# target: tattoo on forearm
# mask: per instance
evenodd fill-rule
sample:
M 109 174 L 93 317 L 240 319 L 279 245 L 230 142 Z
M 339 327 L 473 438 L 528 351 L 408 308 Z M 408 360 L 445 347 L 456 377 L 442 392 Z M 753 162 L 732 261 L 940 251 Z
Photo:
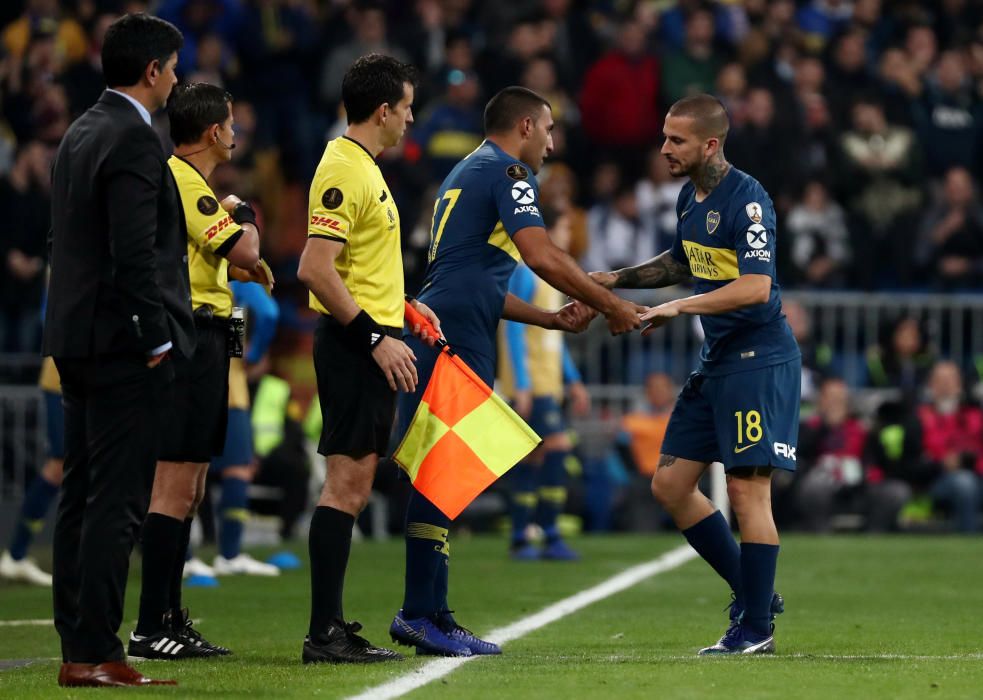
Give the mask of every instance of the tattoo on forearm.
M 615 287 L 633 289 L 660 288 L 674 285 L 692 276 L 688 265 L 680 263 L 672 256 L 671 251 L 665 251 L 659 255 L 637 266 L 626 268 L 616 271 Z
M 672 466 L 676 462 L 678 458 L 674 456 L 670 455 L 662 454 L 659 459 L 657 469 L 668 468 Z

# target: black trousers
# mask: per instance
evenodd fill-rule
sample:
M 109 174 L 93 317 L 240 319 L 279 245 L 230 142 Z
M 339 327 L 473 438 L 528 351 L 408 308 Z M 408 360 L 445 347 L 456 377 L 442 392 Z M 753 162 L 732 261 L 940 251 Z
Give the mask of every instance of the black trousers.
M 53 589 L 55 626 L 61 638 L 64 662 L 97 663 L 126 658 L 117 633 L 121 624 L 130 555 L 149 505 L 159 445 L 159 425 L 173 373 L 169 359 L 152 369 L 146 367 L 146 359 L 136 354 L 77 359 L 54 359 L 61 376 L 65 414 L 65 458 L 62 494 L 55 523 Z

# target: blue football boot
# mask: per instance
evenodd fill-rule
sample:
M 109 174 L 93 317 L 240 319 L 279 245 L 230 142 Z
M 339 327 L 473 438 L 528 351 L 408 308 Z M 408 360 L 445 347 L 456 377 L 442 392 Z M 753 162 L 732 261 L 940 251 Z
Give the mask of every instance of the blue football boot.
M 469 630 L 458 624 L 452 615 L 453 611 L 444 611 L 435 616 L 436 624 L 450 639 L 460 642 L 469 648 L 473 655 L 501 655 L 501 647 L 494 643 L 480 639 Z M 426 652 L 421 652 L 418 647 L 418 654 Z
M 579 554 L 571 548 L 561 539 L 556 539 L 546 545 L 542 552 L 542 558 L 546 560 L 563 561 L 576 561 L 580 559 Z
M 431 619 L 426 617 L 410 619 L 403 618 L 403 613 L 401 609 L 394 618 L 389 630 L 392 641 L 408 646 L 413 646 L 417 648 L 417 653 L 444 656 L 472 656 L 472 650 L 460 640 L 451 638 L 440 629 Z
M 736 600 L 732 600 L 729 606 L 729 613 L 730 623 L 723 636 L 713 645 L 700 650 L 698 655 L 755 654 L 774 653 L 775 649 L 773 636 L 774 624 L 770 625 L 770 635 L 757 635 L 751 631 L 743 628 L 741 622 L 744 611 L 737 606 Z M 772 599 L 770 610 L 772 622 L 778 614 L 784 613 L 784 599 L 779 593 L 775 592 Z
M 521 542 L 514 544 L 509 554 L 512 560 L 519 561 L 539 561 L 542 557 L 541 551 L 533 544 L 526 542 Z

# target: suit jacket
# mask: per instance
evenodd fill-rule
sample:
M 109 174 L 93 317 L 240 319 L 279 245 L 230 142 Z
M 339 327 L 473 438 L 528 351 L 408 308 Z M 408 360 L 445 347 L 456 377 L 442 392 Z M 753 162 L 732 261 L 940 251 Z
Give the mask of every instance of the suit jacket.
M 145 353 L 171 340 L 174 351 L 189 359 L 193 355 L 195 340 L 188 269 L 186 235 L 181 226 L 180 201 L 159 137 L 125 98 L 108 91 L 69 128 L 60 145 L 52 169 L 52 226 L 48 240 L 51 271 L 42 354 L 63 358 L 81 358 L 120 353 Z

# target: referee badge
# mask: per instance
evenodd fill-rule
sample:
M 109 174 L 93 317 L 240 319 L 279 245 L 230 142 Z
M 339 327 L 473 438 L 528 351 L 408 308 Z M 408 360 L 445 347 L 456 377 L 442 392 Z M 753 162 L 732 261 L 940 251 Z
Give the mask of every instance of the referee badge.
M 521 181 L 528 179 L 528 171 L 522 164 L 514 163 L 508 167 L 506 171 L 508 177 L 514 180 Z
M 197 200 L 197 208 L 203 215 L 207 215 L 209 216 L 214 214 L 218 211 L 219 207 L 217 200 L 213 197 L 205 195 L 201 197 Z
M 337 209 L 342 204 L 344 197 L 340 189 L 333 187 L 326 190 L 323 194 L 321 200 L 322 205 L 327 209 Z
M 714 211 L 708 211 L 706 219 L 706 226 L 708 234 L 713 235 L 719 225 L 721 218 L 720 212 Z

